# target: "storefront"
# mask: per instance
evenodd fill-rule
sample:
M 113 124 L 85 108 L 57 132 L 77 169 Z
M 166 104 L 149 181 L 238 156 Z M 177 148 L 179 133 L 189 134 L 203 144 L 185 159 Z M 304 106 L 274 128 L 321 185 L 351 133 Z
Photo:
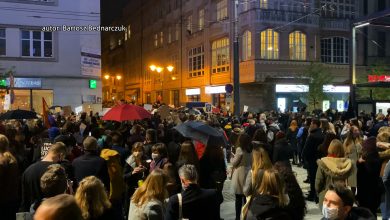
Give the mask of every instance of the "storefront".
M 14 109 L 33 110 L 38 113 L 42 113 L 43 109 L 42 97 L 44 98 L 49 107 L 53 105 L 53 99 L 54 95 L 53 90 L 49 89 L 42 89 L 42 78 L 14 78 L 14 90 L 13 88 L 14 97 L 10 109 Z M 4 100 L 5 90 L 3 90 L 2 95 L 3 102 L 1 102 L 1 110 L 4 110 Z M 7 87 L 9 87 L 9 80 L 7 80 Z
M 277 101 L 277 107 L 281 112 L 290 111 L 297 112 L 302 102 L 309 106 L 306 95 L 309 91 L 309 86 L 300 84 L 276 84 L 275 88 Z M 346 111 L 348 106 L 347 100 L 348 101 L 350 89 L 349 86 L 345 86 L 323 85 L 323 91 L 326 95 L 327 98 L 323 100 L 319 107 L 324 111 L 328 110 L 329 108 L 333 109 L 337 109 L 339 111 Z
M 190 88 L 192 89 L 187 89 L 186 88 L 185 93 L 187 97 L 187 102 L 199 102 L 201 99 L 200 95 L 201 93 L 200 88 Z
M 220 108 L 225 106 L 226 100 L 226 95 L 225 86 L 206 86 L 205 89 L 205 93 L 211 95 L 212 99 L 212 105 L 213 105 Z

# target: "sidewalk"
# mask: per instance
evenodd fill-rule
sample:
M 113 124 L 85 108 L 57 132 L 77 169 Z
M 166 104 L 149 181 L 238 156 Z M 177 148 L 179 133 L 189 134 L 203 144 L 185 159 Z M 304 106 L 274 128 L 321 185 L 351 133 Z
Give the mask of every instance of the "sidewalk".
M 221 217 L 225 220 L 234 220 L 235 218 L 235 196 L 232 192 L 230 188 L 231 181 L 226 179 L 223 191 L 224 199 L 224 201 L 221 206 Z M 306 201 L 307 209 L 307 213 L 305 217 L 306 220 L 317 220 L 322 218 L 322 215 L 320 209 L 318 208 L 318 204 L 313 203 L 315 202 Z M 309 188 L 309 184 L 303 183 L 303 182 L 306 178 L 306 170 L 303 169 L 296 166 L 293 166 L 293 171 L 297 173 L 297 178 L 298 182 L 301 187 L 304 194 L 304 195 L 308 192 Z

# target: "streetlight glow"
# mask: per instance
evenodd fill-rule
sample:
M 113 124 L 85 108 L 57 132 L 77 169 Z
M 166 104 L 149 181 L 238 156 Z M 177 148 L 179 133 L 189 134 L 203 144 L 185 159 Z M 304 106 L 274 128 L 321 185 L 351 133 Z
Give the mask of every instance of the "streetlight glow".
M 161 73 L 163 70 L 163 68 L 161 67 L 156 67 L 156 71 L 159 73 Z
M 356 26 L 355 27 L 355 28 L 359 28 L 370 25 L 370 23 L 368 22 L 366 23 L 360 24 Z
M 170 64 L 167 68 L 168 71 L 171 72 L 174 70 L 174 67 L 171 65 Z
M 157 67 L 154 65 L 150 65 L 149 67 L 151 71 L 155 71 Z
M 118 81 L 119 80 L 122 78 L 121 75 L 117 75 L 116 77 Z
M 108 80 L 110 77 L 107 73 L 104 77 L 104 78 Z

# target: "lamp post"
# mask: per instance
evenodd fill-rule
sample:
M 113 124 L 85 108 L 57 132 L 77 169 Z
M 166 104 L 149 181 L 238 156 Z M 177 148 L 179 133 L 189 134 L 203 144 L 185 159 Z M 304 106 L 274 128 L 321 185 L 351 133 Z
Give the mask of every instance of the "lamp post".
M 109 88 L 109 91 L 107 99 L 110 100 L 115 100 L 117 92 L 117 84 L 122 78 L 123 77 L 119 74 L 115 75 L 107 74 L 105 74 L 104 77 L 106 80 L 107 84 Z M 114 96 L 112 91 L 115 87 L 115 94 Z M 113 85 L 112 87 L 112 83 L 113 81 Z
M 163 87 L 164 77 L 163 73 L 164 69 L 168 70 L 168 72 L 172 73 L 174 69 L 175 68 L 171 65 L 169 65 L 165 67 L 160 66 L 152 64 L 152 65 L 149 66 L 149 69 L 153 72 L 158 72 L 156 73 L 160 74 L 160 78 L 161 84 L 162 96 L 163 94 L 164 89 Z M 172 77 L 173 80 L 177 79 L 175 78 L 177 77 Z

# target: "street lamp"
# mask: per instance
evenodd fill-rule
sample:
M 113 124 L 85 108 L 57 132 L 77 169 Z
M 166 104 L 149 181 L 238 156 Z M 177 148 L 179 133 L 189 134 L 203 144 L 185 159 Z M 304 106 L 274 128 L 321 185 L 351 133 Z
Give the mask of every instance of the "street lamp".
M 112 75 L 108 73 L 104 75 L 104 77 L 107 81 L 108 89 L 108 98 L 107 96 L 108 100 L 110 96 L 112 100 L 115 100 L 115 95 L 113 95 L 112 90 L 117 87 L 118 87 L 117 82 L 118 81 L 122 79 L 122 76 L 120 74 L 114 75 Z M 112 86 L 112 81 L 114 82 Z M 115 94 L 117 93 L 116 91 Z
M 104 78 L 108 80 L 110 77 L 107 73 L 104 77 Z

